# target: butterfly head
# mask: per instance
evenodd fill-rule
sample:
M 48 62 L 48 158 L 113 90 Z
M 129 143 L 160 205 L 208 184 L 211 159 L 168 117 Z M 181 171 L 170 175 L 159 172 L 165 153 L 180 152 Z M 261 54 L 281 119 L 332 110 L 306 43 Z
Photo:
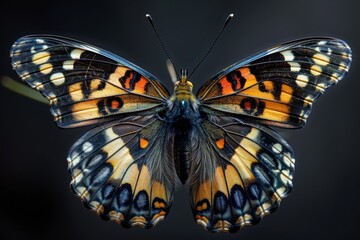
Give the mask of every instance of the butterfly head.
M 179 116 L 185 118 L 192 118 L 194 117 L 192 113 L 197 109 L 198 102 L 196 98 L 192 92 L 193 88 L 193 84 L 189 81 L 188 82 L 187 74 L 187 70 L 182 70 L 181 73 L 181 78 L 180 80 L 175 82 L 174 87 L 174 92 L 170 99 L 169 100 L 169 109 L 171 109 L 172 110 L 168 112 L 171 116 L 171 118 L 176 118 L 176 116 Z
M 175 93 L 183 93 L 188 92 L 186 93 L 191 93 L 193 88 L 193 84 L 190 81 L 189 82 L 187 77 L 188 73 L 187 69 L 182 69 L 181 72 L 181 77 L 180 81 L 176 81 L 174 85 L 174 89 Z

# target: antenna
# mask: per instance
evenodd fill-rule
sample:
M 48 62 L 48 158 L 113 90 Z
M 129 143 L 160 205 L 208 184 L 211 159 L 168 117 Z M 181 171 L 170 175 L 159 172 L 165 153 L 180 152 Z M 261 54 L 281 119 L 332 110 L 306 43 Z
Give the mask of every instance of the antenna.
M 146 14 L 146 16 L 148 19 L 157 37 L 159 41 L 161 46 L 169 60 L 173 66 L 178 77 L 180 80 L 180 75 L 177 73 L 175 65 L 172 60 L 167 51 L 161 39 L 156 27 L 155 26 L 155 25 L 150 14 Z
M 234 14 L 232 13 L 230 14 L 229 14 L 224 24 L 219 32 L 217 36 L 210 47 L 206 53 L 203 57 L 195 67 L 193 71 L 190 74 L 188 78 L 189 80 L 192 75 L 197 69 L 199 66 L 209 54 L 220 37 L 225 29 L 229 22 L 234 16 Z

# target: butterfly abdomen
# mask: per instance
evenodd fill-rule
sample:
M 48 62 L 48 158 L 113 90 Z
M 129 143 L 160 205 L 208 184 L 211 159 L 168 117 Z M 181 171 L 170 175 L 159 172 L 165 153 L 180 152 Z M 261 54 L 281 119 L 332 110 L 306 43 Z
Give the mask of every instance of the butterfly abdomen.
M 179 178 L 182 184 L 185 184 L 189 176 L 190 172 L 190 159 L 192 158 L 191 143 L 190 145 L 191 139 L 191 135 L 190 131 L 182 130 L 184 131 L 180 131 L 174 136 L 173 147 L 173 151 L 174 163 L 177 175 Z
M 172 137 L 172 142 L 171 140 L 172 148 L 172 154 L 177 175 L 182 183 L 185 184 L 189 176 L 190 172 L 190 168 L 192 156 L 192 147 L 191 145 L 194 128 L 197 124 L 199 117 L 198 112 L 193 109 L 188 101 L 175 101 L 173 107 L 167 114 L 168 119 L 170 123 L 169 126 L 169 132 Z

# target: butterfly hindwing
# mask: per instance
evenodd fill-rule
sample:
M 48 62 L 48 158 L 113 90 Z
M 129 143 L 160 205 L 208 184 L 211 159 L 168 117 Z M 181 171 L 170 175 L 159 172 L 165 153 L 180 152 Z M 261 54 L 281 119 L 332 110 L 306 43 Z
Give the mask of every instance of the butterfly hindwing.
M 111 122 L 95 128 L 87 133 L 73 145 L 68 156 L 69 170 L 72 177 L 71 188 L 83 201 L 84 205 L 95 211 L 101 218 L 119 223 L 126 227 L 137 226 L 148 228 L 154 225 L 166 216 L 172 203 L 174 187 L 174 175 L 172 163 L 161 149 L 164 145 L 165 134 L 163 124 L 158 118 L 151 115 L 146 116 L 128 117 L 115 122 Z
M 295 162 L 292 150 L 282 138 L 267 127 L 243 122 L 238 119 L 230 117 L 210 117 L 202 123 L 202 132 L 207 136 L 207 140 L 201 143 L 208 151 L 200 153 L 193 163 L 193 171 L 197 173 L 192 176 L 190 191 L 191 204 L 196 221 L 208 230 L 213 232 L 226 231 L 234 232 L 247 225 L 254 224 L 260 221 L 262 217 L 277 209 L 282 198 L 286 197 L 291 190 Z
M 51 110 L 59 127 L 76 127 L 101 122 L 108 119 L 103 117 L 112 117 L 116 115 L 133 113 L 144 114 L 155 112 L 164 109 L 164 103 L 169 96 L 168 91 L 154 76 L 133 64 L 109 52 L 78 41 L 62 37 L 45 35 L 35 35 L 21 38 L 15 42 L 11 50 L 12 65 L 21 78 L 32 87 L 38 90 L 50 100 Z
M 265 124 L 289 128 L 303 126 L 311 110 L 312 103 L 330 86 L 335 84 L 342 79 L 350 67 L 351 59 L 351 51 L 348 45 L 341 40 L 330 38 L 310 38 L 287 43 L 260 53 L 233 65 L 222 71 L 202 86 L 197 94 L 202 106 L 202 110 L 208 113 L 218 115 L 228 114 L 237 115 Z

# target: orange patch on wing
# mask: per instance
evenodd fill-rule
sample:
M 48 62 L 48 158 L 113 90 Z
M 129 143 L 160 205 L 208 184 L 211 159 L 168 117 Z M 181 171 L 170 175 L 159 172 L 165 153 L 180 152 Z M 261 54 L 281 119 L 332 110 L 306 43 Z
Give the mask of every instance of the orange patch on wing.
M 164 211 L 160 211 L 160 212 L 154 215 L 152 219 L 154 220 L 160 217 L 162 217 L 166 216 L 167 213 Z
M 242 181 L 237 170 L 233 166 L 229 164 L 228 166 L 227 164 L 225 171 L 225 175 L 229 189 L 230 189 L 235 185 L 239 185 L 244 188 Z
M 157 208 L 164 208 L 167 206 L 162 202 L 157 201 L 155 202 L 154 203 L 154 207 Z
M 262 115 L 259 117 L 266 118 L 271 120 L 280 121 L 286 121 L 289 119 L 290 115 L 290 107 L 286 105 L 278 103 L 272 102 L 266 102 L 266 106 L 264 111 Z
M 241 74 L 242 77 L 245 78 L 246 81 L 243 87 L 244 88 L 246 88 L 257 83 L 256 78 L 252 73 L 251 75 L 250 69 L 246 67 L 244 68 L 239 68 L 239 70 Z
M 81 90 L 81 82 L 77 82 L 79 83 L 75 83 L 69 86 L 68 89 L 69 95 L 70 95 L 72 100 L 75 101 L 80 101 L 84 99 L 84 96 Z
M 165 185 L 164 185 L 158 181 L 153 181 L 152 186 L 152 194 L 153 198 L 157 197 L 161 199 L 167 199 Z
M 142 77 L 141 77 L 139 81 L 135 84 L 133 92 L 143 94 L 147 93 L 146 92 L 146 85 L 148 84 L 148 80 L 146 78 Z
M 228 197 L 228 191 L 225 180 L 224 172 L 221 166 L 218 166 L 215 170 L 214 176 L 212 182 L 212 190 L 213 188 L 212 195 L 213 193 L 212 199 L 214 199 L 214 197 L 215 193 L 219 191 L 222 192 Z
M 246 101 L 244 104 L 245 111 L 246 110 L 251 110 L 252 109 L 252 105 L 250 101 Z
M 98 104 L 98 100 L 90 100 L 88 101 L 80 102 L 73 104 L 73 106 L 71 108 L 74 119 L 79 120 L 77 119 L 81 119 L 82 116 L 88 116 L 88 114 L 92 114 L 90 115 L 93 116 L 98 117 L 99 116 L 97 102 Z
M 196 208 L 197 211 L 202 211 L 207 209 L 208 207 L 208 206 L 207 202 L 203 202 L 202 205 L 199 206 L 199 204 Z
M 266 99 L 271 100 L 275 100 L 275 98 L 273 94 L 272 93 L 273 87 L 273 83 L 269 81 L 265 81 L 264 80 L 263 85 L 267 91 L 260 91 L 259 86 L 260 85 L 256 85 L 248 86 L 248 88 L 242 91 L 241 92 L 242 95 L 255 96 L 258 98 Z
M 149 142 L 149 141 L 143 138 L 140 138 L 140 147 L 144 149 L 145 148 L 148 146 Z
M 264 80 L 263 85 L 266 90 L 270 92 L 273 91 L 274 87 L 274 83 L 271 81 L 265 81 Z
M 276 100 L 274 94 L 273 95 L 274 89 L 274 84 L 272 81 L 266 80 L 262 82 L 263 86 L 267 91 L 260 91 L 259 86 L 260 85 L 247 86 L 248 88 L 242 91 L 241 92 L 242 95 L 255 96 L 259 98 L 270 100 Z M 293 90 L 290 86 L 283 84 L 281 86 L 280 101 L 285 102 L 283 103 L 288 103 L 291 101 Z
M 129 70 L 130 70 L 129 68 L 121 66 L 120 66 L 116 68 L 115 72 L 110 75 L 108 81 L 112 83 L 117 86 L 122 86 L 121 85 L 121 84 L 119 85 L 119 79 L 124 76 L 125 76 L 125 73 Z M 126 82 L 125 85 L 126 87 Z
M 252 154 L 256 153 L 259 149 L 259 146 L 254 143 L 250 140 L 248 139 L 255 139 L 257 136 L 259 130 L 253 128 L 249 134 L 248 133 L 247 138 L 245 138 L 240 142 L 240 146 L 238 146 L 235 150 L 235 152 L 231 159 L 231 162 L 238 172 L 240 173 L 242 181 L 245 183 L 245 187 L 246 187 L 247 182 L 253 181 L 255 179 L 254 175 L 250 169 L 251 169 L 251 165 L 258 162 L 258 160 L 253 156 L 256 156 Z M 232 169 L 231 168 L 227 169 L 226 169 L 231 176 L 234 173 Z M 243 148 L 245 147 L 246 149 Z
M 133 187 L 135 186 L 139 175 L 139 172 L 137 164 L 132 164 L 128 169 L 122 181 L 123 184 L 128 183 Z M 136 191 L 136 193 L 134 195 L 138 193 Z
M 226 78 L 227 77 L 223 77 L 223 78 L 219 80 L 219 82 L 221 85 L 221 94 L 224 95 L 230 94 L 234 92 L 234 91 L 231 84 Z
M 282 102 L 289 103 L 291 100 L 293 92 L 293 88 L 287 85 L 283 84 L 281 89 L 282 91 L 280 95 L 280 99 Z
M 151 174 L 147 166 L 143 165 L 141 168 L 140 172 L 140 176 L 138 178 L 135 191 L 134 192 L 134 196 L 136 196 L 140 191 L 145 190 L 147 195 L 149 196 L 150 191 L 151 187 Z M 134 165 L 136 165 L 135 163 Z
M 119 101 L 116 100 L 112 100 L 111 103 L 111 107 L 112 109 L 116 109 L 119 108 L 120 104 L 119 105 Z
M 211 190 L 210 181 L 208 180 L 204 182 L 200 184 L 200 185 L 196 190 L 196 194 L 193 195 L 195 204 L 196 203 L 204 199 L 210 199 L 211 197 Z
M 247 76 L 247 75 L 251 74 L 250 71 L 251 70 L 247 67 L 243 67 L 245 68 L 240 68 L 238 69 L 243 77 Z
M 217 142 L 216 140 L 216 144 L 219 149 L 223 149 L 224 147 L 225 142 L 224 138 L 219 139 Z
M 114 211 L 114 210 L 110 212 L 109 211 L 109 216 L 111 220 L 115 221 L 115 222 L 120 224 L 124 219 L 125 218 L 123 214 L 120 212 Z

